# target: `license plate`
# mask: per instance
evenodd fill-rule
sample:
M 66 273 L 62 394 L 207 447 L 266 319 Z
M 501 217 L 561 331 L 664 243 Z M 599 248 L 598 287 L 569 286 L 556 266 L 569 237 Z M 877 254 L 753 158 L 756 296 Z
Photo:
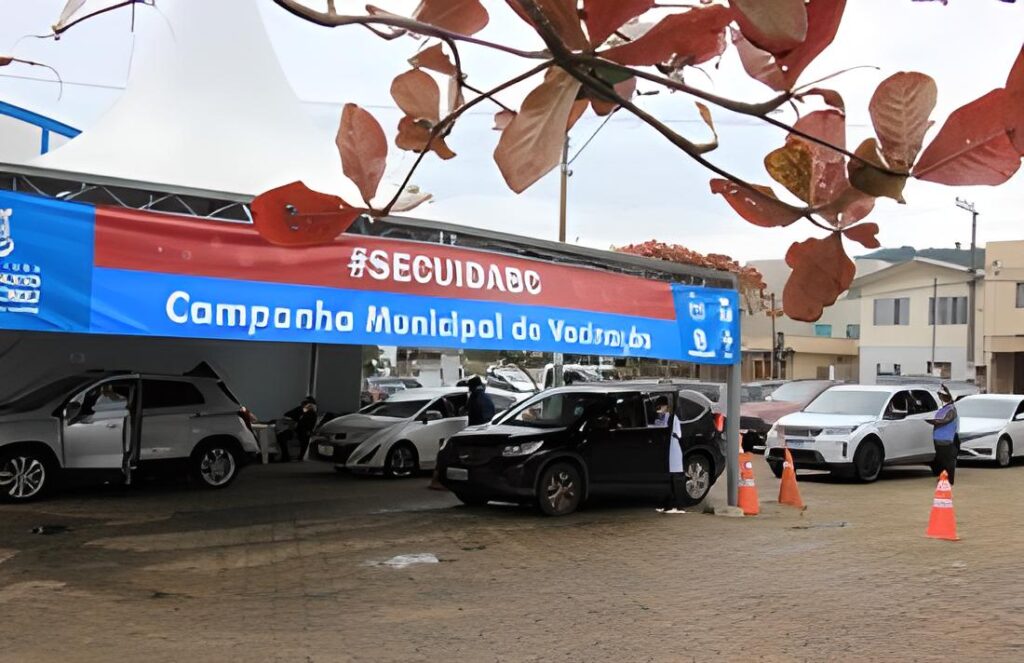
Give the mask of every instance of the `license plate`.
M 322 444 L 318 446 L 318 450 L 319 454 L 323 456 L 332 457 L 334 452 L 334 446 Z
M 786 445 L 791 448 L 803 448 L 809 446 L 813 444 L 813 442 L 808 440 L 802 440 L 786 439 Z
M 446 478 L 451 480 L 466 481 L 468 480 L 468 470 L 463 468 L 458 468 L 450 467 L 446 469 Z

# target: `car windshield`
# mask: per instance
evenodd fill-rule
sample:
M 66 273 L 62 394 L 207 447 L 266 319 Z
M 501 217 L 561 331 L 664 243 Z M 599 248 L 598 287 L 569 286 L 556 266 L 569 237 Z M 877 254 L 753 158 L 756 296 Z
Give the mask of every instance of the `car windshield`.
M 824 392 L 813 401 L 803 411 L 808 413 L 850 415 L 878 416 L 891 394 L 884 391 L 872 391 L 838 390 L 831 389 Z
M 1015 411 L 1020 402 L 1000 399 L 966 398 L 956 402 L 956 409 L 959 417 L 985 418 L 1009 420 Z
M 607 400 L 604 394 L 569 392 L 543 396 L 530 400 L 500 422 L 505 425 L 544 428 L 558 428 L 574 426 L 589 412 Z
M 771 392 L 770 396 L 772 401 L 803 403 L 810 401 L 814 396 L 820 392 L 823 386 L 820 382 L 791 382 L 782 385 Z
M 489 379 L 493 381 L 493 386 L 510 388 L 511 390 L 525 392 L 536 391 L 536 384 L 521 370 L 517 368 L 505 367 L 491 369 Z
M 368 406 L 360 411 L 361 414 L 373 416 L 396 418 L 403 419 L 412 417 L 431 401 L 425 400 L 403 400 L 401 401 L 381 401 Z
M 11 412 L 28 412 L 47 405 L 51 402 L 77 391 L 86 384 L 95 380 L 98 376 L 69 376 L 44 385 L 26 393 L 7 403 L 0 405 L 0 411 Z

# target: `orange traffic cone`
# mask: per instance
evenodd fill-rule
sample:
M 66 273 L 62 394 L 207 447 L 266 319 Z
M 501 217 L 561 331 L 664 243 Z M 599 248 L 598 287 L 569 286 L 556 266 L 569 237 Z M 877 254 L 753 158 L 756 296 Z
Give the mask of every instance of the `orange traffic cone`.
M 779 503 L 804 509 L 805 506 L 803 502 L 796 482 L 795 467 L 793 463 L 792 457 L 789 449 L 785 447 L 782 480 L 780 486 L 778 501 Z
M 954 541 L 959 540 L 956 530 L 956 524 L 952 496 L 952 487 L 948 480 L 947 472 L 943 471 L 939 478 L 935 493 L 929 522 L 926 532 L 926 537 Z
M 745 515 L 759 515 L 759 500 L 754 478 L 754 474 L 751 453 L 739 453 L 740 473 L 740 478 L 738 490 L 738 505 L 742 510 Z

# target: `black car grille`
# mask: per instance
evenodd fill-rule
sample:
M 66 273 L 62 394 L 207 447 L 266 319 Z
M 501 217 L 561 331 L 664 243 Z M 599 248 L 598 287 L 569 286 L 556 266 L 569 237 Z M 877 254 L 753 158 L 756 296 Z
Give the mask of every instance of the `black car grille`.
M 786 437 L 801 438 L 815 438 L 821 435 L 823 428 L 818 428 L 798 427 L 784 426 L 784 433 Z
M 455 463 L 462 466 L 476 466 L 483 465 L 500 455 L 501 446 L 461 445 L 455 449 L 454 458 Z
M 815 450 L 805 449 L 789 449 L 795 465 L 820 465 L 824 464 L 824 458 L 821 453 Z M 769 451 L 769 458 L 776 460 L 782 460 L 784 457 L 784 450 L 780 448 L 774 448 Z

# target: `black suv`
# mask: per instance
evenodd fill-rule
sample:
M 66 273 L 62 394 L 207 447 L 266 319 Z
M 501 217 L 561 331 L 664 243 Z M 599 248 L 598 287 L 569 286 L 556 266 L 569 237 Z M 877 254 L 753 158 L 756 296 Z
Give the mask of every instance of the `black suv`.
M 564 515 L 575 511 L 587 498 L 597 495 L 645 496 L 661 500 L 669 495 L 669 444 L 672 426 L 667 416 L 658 417 L 657 404 L 665 398 L 681 423 L 687 501 L 695 504 L 703 499 L 725 467 L 724 418 L 713 411 L 712 403 L 699 393 L 669 384 L 600 383 L 547 390 L 517 405 L 495 423 L 468 428 L 447 440 L 438 455 L 439 475 L 443 484 L 466 504 L 483 504 L 492 500 L 537 504 L 546 515 Z

